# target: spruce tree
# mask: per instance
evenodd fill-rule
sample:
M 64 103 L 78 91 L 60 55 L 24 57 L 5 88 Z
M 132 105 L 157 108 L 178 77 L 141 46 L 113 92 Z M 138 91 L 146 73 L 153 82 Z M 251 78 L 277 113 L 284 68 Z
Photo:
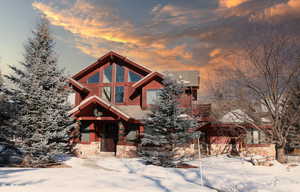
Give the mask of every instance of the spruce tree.
M 156 104 L 151 108 L 151 112 L 147 118 L 144 123 L 145 127 L 145 131 L 144 136 L 141 141 L 141 150 L 140 154 L 145 161 L 150 164 L 166 167 L 173 167 L 179 164 L 184 160 L 184 156 L 179 155 L 177 151 L 180 147 L 182 147 L 188 143 L 192 137 L 191 133 L 189 133 L 188 129 L 193 128 L 197 125 L 196 121 L 186 115 L 186 111 L 180 107 L 179 99 L 183 93 L 184 89 L 183 85 L 176 82 L 177 81 L 167 78 L 163 82 L 165 87 L 160 90 Z
M 69 138 L 69 132 L 72 127 L 73 121 L 66 112 L 71 108 L 67 101 L 68 92 L 66 88 L 66 79 L 63 71 L 58 68 L 56 56 L 54 49 L 54 42 L 50 34 L 48 22 L 44 17 L 37 26 L 36 30 L 33 31 L 33 37 L 28 39 L 28 41 L 25 45 L 24 61 L 21 64 L 22 68 L 18 68 L 14 66 L 9 66 L 14 73 L 6 77 L 14 83 L 15 88 L 11 90 L 13 99 L 15 101 L 17 108 L 16 118 L 14 120 L 14 127 L 18 141 L 18 145 L 26 154 L 29 160 L 29 164 L 34 165 L 55 162 L 55 155 L 70 151 Z
M 8 91 L 5 85 L 0 71 L 0 142 L 5 144 L 12 143 L 11 141 L 12 141 L 14 133 L 14 129 L 11 128 L 12 120 L 12 118 L 15 112 L 14 109 L 14 105 L 13 103 L 10 99 L 8 94 L 7 93 Z

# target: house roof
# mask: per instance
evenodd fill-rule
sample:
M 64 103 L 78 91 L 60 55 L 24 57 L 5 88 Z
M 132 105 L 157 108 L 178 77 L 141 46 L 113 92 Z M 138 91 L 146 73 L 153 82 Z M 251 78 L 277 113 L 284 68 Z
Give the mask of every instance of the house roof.
M 163 74 L 162 74 L 158 72 L 153 72 L 151 73 L 150 73 L 146 76 L 138 81 L 132 85 L 133 88 L 137 88 L 146 83 L 147 83 L 152 80 L 152 78 L 156 76 L 162 78 L 163 78 Z
M 81 91 L 85 92 L 89 92 L 90 90 L 77 81 L 72 78 L 68 78 L 68 82 L 74 86 Z
M 175 79 L 175 80 L 183 82 L 185 86 L 198 87 L 200 82 L 199 81 L 199 72 L 197 71 L 165 71 L 163 73 L 170 77 Z
M 67 113 L 69 113 L 69 115 L 72 115 L 77 112 L 86 107 L 91 103 L 96 103 L 100 105 L 110 111 L 119 116 L 125 120 L 129 120 L 130 118 L 130 116 L 124 112 L 117 108 L 117 107 L 95 95 L 89 97 L 82 101 L 79 105 L 75 107 Z
M 144 120 L 146 118 L 150 111 L 148 110 L 142 110 L 140 106 L 136 105 L 120 105 L 116 107 L 118 108 L 123 111 L 123 112 L 127 114 L 132 118 L 138 120 Z
M 79 72 L 72 76 L 74 77 L 71 77 L 75 80 L 77 80 L 83 76 L 87 73 L 93 70 L 99 66 L 100 65 L 102 65 L 108 62 L 108 61 L 112 61 L 115 57 L 120 59 L 137 68 L 147 73 L 151 73 L 152 71 L 152 70 L 142 65 L 136 63 L 128 59 L 127 58 L 112 51 L 109 52 L 98 59 L 97 61 L 83 69 Z
M 88 106 L 91 103 L 96 103 L 100 105 L 113 113 L 119 116 L 125 120 L 128 121 L 129 119 L 142 120 L 148 115 L 146 114 L 150 111 L 143 111 L 140 106 L 130 105 L 121 105 L 117 106 L 110 103 L 99 97 L 95 95 L 90 97 L 89 97 L 82 101 L 79 105 L 75 107 L 71 110 L 69 111 L 69 115 L 72 115 Z

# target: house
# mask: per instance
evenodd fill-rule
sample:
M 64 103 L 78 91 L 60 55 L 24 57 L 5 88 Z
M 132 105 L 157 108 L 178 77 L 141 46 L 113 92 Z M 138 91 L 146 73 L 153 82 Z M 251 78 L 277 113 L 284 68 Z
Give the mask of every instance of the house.
M 263 132 L 252 127 L 252 126 L 240 120 L 244 118 L 237 118 L 236 114 L 247 117 L 239 110 L 234 110 L 235 115 L 232 115 L 233 112 L 229 112 L 220 117 L 220 119 L 215 119 L 211 114 L 211 104 L 202 104 L 195 109 L 199 109 L 198 110 L 195 115 L 200 125 L 195 131 L 202 131 L 201 140 L 202 148 L 205 153 L 209 155 L 232 154 L 236 155 L 237 154 L 246 156 L 257 155 L 267 157 L 271 159 L 275 159 L 275 145 L 271 143 Z M 259 128 L 261 129 L 267 129 L 271 126 L 267 123 Z
M 105 153 L 113 154 L 119 157 L 131 157 L 136 155 L 137 150 L 140 137 L 143 135 L 144 129 L 143 121 L 149 112 L 149 107 L 154 104 L 159 90 L 163 87 L 162 81 L 167 75 L 185 84 L 185 91 L 180 100 L 181 106 L 185 108 L 190 108 L 195 100 L 197 100 L 197 91 L 199 87 L 199 73 L 195 71 L 182 71 L 172 72 L 170 71 L 162 73 L 156 72 L 146 67 L 136 63 L 114 52 L 109 52 L 100 58 L 95 62 L 69 78 L 69 82 L 73 90 L 73 94 L 74 108 L 68 113 L 72 116 L 79 122 L 80 132 L 80 137 L 72 141 L 76 143 L 75 148 L 79 156 L 86 157 L 100 153 Z

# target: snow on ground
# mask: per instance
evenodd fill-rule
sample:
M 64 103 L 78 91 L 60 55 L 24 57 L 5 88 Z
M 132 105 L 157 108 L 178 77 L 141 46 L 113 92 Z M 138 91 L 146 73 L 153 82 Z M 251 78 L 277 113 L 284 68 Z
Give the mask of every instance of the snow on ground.
M 166 169 L 153 166 L 145 166 L 137 159 L 119 159 L 106 157 L 106 158 L 95 160 L 85 160 L 76 158 L 72 158 L 65 163 L 72 166 L 72 168 L 50 168 L 34 169 L 12 168 L 0 168 L 0 192 L 64 192 L 70 191 L 75 192 L 131 192 L 135 191 L 148 192 L 178 192 L 182 191 L 189 192 L 210 192 L 215 191 L 208 188 L 200 186 L 198 183 L 191 182 L 187 180 L 182 176 L 173 171 L 173 169 Z
M 0 192 L 32 192 L 49 191 L 54 192 L 66 191 L 79 192 L 83 191 L 92 192 L 131 192 L 135 191 L 152 192 L 177 192 L 181 191 L 188 192 L 205 192 L 216 191 L 206 187 L 201 186 L 200 172 L 198 168 L 188 169 L 165 168 L 149 165 L 144 165 L 140 159 L 120 159 L 109 157 L 83 160 L 85 159 L 71 158 L 65 162 L 73 168 L 54 168 L 34 169 L 12 168 L 0 168 Z M 274 162 L 274 166 L 270 167 L 254 166 L 247 162 L 240 159 L 229 158 L 223 156 L 219 157 L 212 157 L 203 159 L 202 164 L 204 176 L 203 178 L 204 184 L 221 191 L 232 192 L 287 192 L 296 192 L 300 191 L 300 166 L 288 168 L 284 165 Z M 199 161 L 192 161 L 191 164 L 199 165 Z

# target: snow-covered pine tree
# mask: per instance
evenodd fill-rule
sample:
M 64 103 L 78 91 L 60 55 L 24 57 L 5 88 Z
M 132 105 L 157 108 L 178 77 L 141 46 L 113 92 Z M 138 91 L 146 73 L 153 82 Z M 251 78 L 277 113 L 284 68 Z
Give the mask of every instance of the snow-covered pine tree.
M 178 154 L 177 150 L 182 147 L 188 143 L 192 137 L 191 133 L 188 132 L 188 129 L 193 128 L 197 126 L 197 122 L 185 114 L 185 110 L 180 107 L 179 100 L 180 97 L 183 93 L 184 89 L 183 85 L 167 77 L 163 82 L 165 87 L 160 90 L 156 104 L 151 108 L 151 112 L 147 118 L 144 123 L 145 127 L 145 131 L 144 136 L 141 141 L 141 149 L 140 154 L 145 161 L 150 164 L 166 167 L 173 167 L 179 164 L 183 161 L 185 157 Z
M 70 118 L 67 113 L 70 107 L 67 101 L 68 92 L 66 89 L 66 79 L 62 70 L 58 68 L 56 56 L 54 49 L 54 42 L 50 34 L 48 22 L 44 17 L 33 32 L 33 37 L 29 38 L 25 48 L 24 60 L 21 64 L 23 69 L 14 66 L 10 66 L 14 73 L 6 77 L 14 83 L 15 87 L 12 91 L 13 100 L 17 103 L 17 114 L 14 123 L 14 127 L 17 131 L 16 135 L 19 140 L 19 147 L 26 153 L 29 160 L 29 164 L 38 166 L 40 164 L 55 162 L 55 155 L 70 151 L 69 138 L 69 132 L 73 124 L 73 119 Z
M 0 71 L 0 142 L 3 143 L 12 143 L 10 142 L 12 139 L 14 134 L 14 130 L 12 128 L 11 130 L 12 118 L 15 112 L 13 106 L 13 104 L 10 99 L 8 95 L 7 96 L 7 91 L 8 91 L 5 85 Z

